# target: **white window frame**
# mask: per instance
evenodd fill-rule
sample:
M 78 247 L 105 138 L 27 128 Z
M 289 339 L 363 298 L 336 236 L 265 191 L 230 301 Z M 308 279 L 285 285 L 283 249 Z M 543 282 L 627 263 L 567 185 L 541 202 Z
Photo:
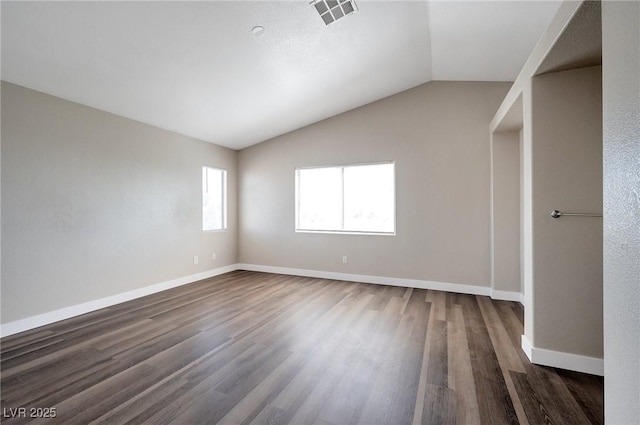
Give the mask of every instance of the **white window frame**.
M 311 166 L 299 167 L 295 168 L 295 218 L 294 229 L 296 233 L 309 233 L 334 234 L 369 235 L 395 236 L 397 228 L 397 201 L 396 172 L 395 161 L 390 160 L 386 161 L 337 165 Z M 340 230 L 328 230 L 306 229 L 300 228 L 299 214 L 300 206 L 299 202 L 300 198 L 299 171 L 307 169 L 340 168 L 342 173 L 342 195 L 341 197 L 342 203 L 341 207 L 342 211 L 342 228 L 344 228 L 344 169 L 352 167 L 375 165 L 380 165 L 383 164 L 393 164 L 393 231 L 388 232 L 374 231 Z
M 228 209 L 227 200 L 227 170 L 225 169 L 209 166 L 202 166 L 202 183 L 201 192 L 202 196 L 201 217 L 202 218 L 201 225 L 203 232 L 222 232 L 227 231 L 228 227 L 227 218 L 227 207 Z M 222 226 L 221 228 L 213 228 L 209 229 L 205 228 L 205 221 L 204 200 L 205 190 L 209 189 L 205 187 L 208 179 L 205 178 L 205 173 L 209 172 L 210 169 L 216 172 L 221 172 L 221 197 L 222 207 L 221 212 L 222 218 L 221 222 Z

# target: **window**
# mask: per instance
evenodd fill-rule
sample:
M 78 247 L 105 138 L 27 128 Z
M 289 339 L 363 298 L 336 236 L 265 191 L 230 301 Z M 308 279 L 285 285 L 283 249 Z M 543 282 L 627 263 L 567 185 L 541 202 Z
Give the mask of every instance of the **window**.
M 227 230 L 227 217 L 226 210 L 227 196 L 226 192 L 227 178 L 227 171 L 220 169 L 208 167 L 202 167 L 202 183 L 203 231 Z
M 395 162 L 384 163 L 314 168 L 296 168 L 296 231 L 395 234 Z

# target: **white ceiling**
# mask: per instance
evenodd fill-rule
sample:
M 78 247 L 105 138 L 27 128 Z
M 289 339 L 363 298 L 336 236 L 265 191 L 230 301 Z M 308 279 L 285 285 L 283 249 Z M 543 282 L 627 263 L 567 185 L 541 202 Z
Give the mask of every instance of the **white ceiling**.
M 2 79 L 17 84 L 220 145 L 240 149 L 432 80 L 513 81 L 559 6 L 559 1 L 356 1 L 359 11 L 326 27 L 308 1 L 42 2 L 1 2 Z M 266 29 L 261 37 L 252 36 L 251 29 L 258 24 Z

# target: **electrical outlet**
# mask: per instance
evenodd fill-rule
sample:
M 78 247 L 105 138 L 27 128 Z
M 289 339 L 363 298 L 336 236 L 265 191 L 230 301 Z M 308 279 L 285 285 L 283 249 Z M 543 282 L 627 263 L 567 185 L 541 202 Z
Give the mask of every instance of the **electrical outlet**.
M 342 262 L 343 264 L 347 264 L 348 263 L 348 259 L 346 255 L 342 257 Z
M 212 260 L 216 260 L 216 253 L 212 253 L 212 257 L 211 255 Z
M 198 264 L 199 260 L 198 256 L 194 256 L 193 259 L 193 261 L 194 265 Z

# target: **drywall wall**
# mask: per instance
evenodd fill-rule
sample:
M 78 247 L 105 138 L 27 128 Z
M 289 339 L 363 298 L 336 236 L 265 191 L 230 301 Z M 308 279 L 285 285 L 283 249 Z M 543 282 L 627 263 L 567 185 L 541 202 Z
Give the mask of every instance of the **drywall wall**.
M 521 220 L 520 213 L 521 206 L 520 181 L 520 131 L 515 131 L 495 133 L 492 136 L 492 249 L 493 254 L 492 263 L 493 267 L 492 288 L 499 291 L 521 292 L 520 235 Z
M 531 77 L 525 81 L 519 81 L 522 85 L 523 125 L 521 132 L 522 142 L 521 157 L 522 179 L 522 218 L 521 227 L 522 241 L 521 258 L 523 282 L 522 280 L 524 299 L 524 330 L 523 341 L 530 342 L 533 338 L 535 326 L 534 313 L 535 307 L 533 272 L 533 237 L 532 214 L 532 196 L 533 192 L 532 183 L 532 120 Z
M 603 109 L 604 207 L 604 333 L 605 355 L 605 421 L 609 424 L 640 424 L 640 73 L 640 2 L 605 1 L 602 5 L 603 59 Z
M 524 130 L 522 129 L 518 130 L 519 155 L 519 231 L 519 248 L 520 280 L 520 293 L 524 294 L 524 238 L 524 210 L 525 206 L 524 195 Z
M 538 76 L 532 79 L 531 96 L 531 163 L 533 252 L 533 304 L 525 308 L 532 308 L 534 324 L 532 345 L 537 348 L 596 358 L 603 357 L 602 322 L 602 218 L 574 217 L 551 218 L 550 211 L 600 213 L 602 209 L 602 120 L 601 67 L 593 67 Z
M 2 82 L 2 208 L 2 324 L 235 263 L 237 259 L 236 152 L 41 93 Z M 203 165 L 225 168 L 229 173 L 229 230 L 225 232 L 203 233 L 201 229 L 201 169 Z M 198 255 L 198 266 L 192 259 Z
M 239 237 L 241 263 L 485 286 L 490 286 L 489 153 L 489 123 L 511 83 L 430 82 L 415 88 L 243 150 L 239 155 L 240 230 Z M 396 164 L 396 236 L 296 233 L 294 229 L 294 168 L 299 167 L 373 162 L 393 159 Z M 342 255 L 348 256 L 348 264 L 342 264 Z

